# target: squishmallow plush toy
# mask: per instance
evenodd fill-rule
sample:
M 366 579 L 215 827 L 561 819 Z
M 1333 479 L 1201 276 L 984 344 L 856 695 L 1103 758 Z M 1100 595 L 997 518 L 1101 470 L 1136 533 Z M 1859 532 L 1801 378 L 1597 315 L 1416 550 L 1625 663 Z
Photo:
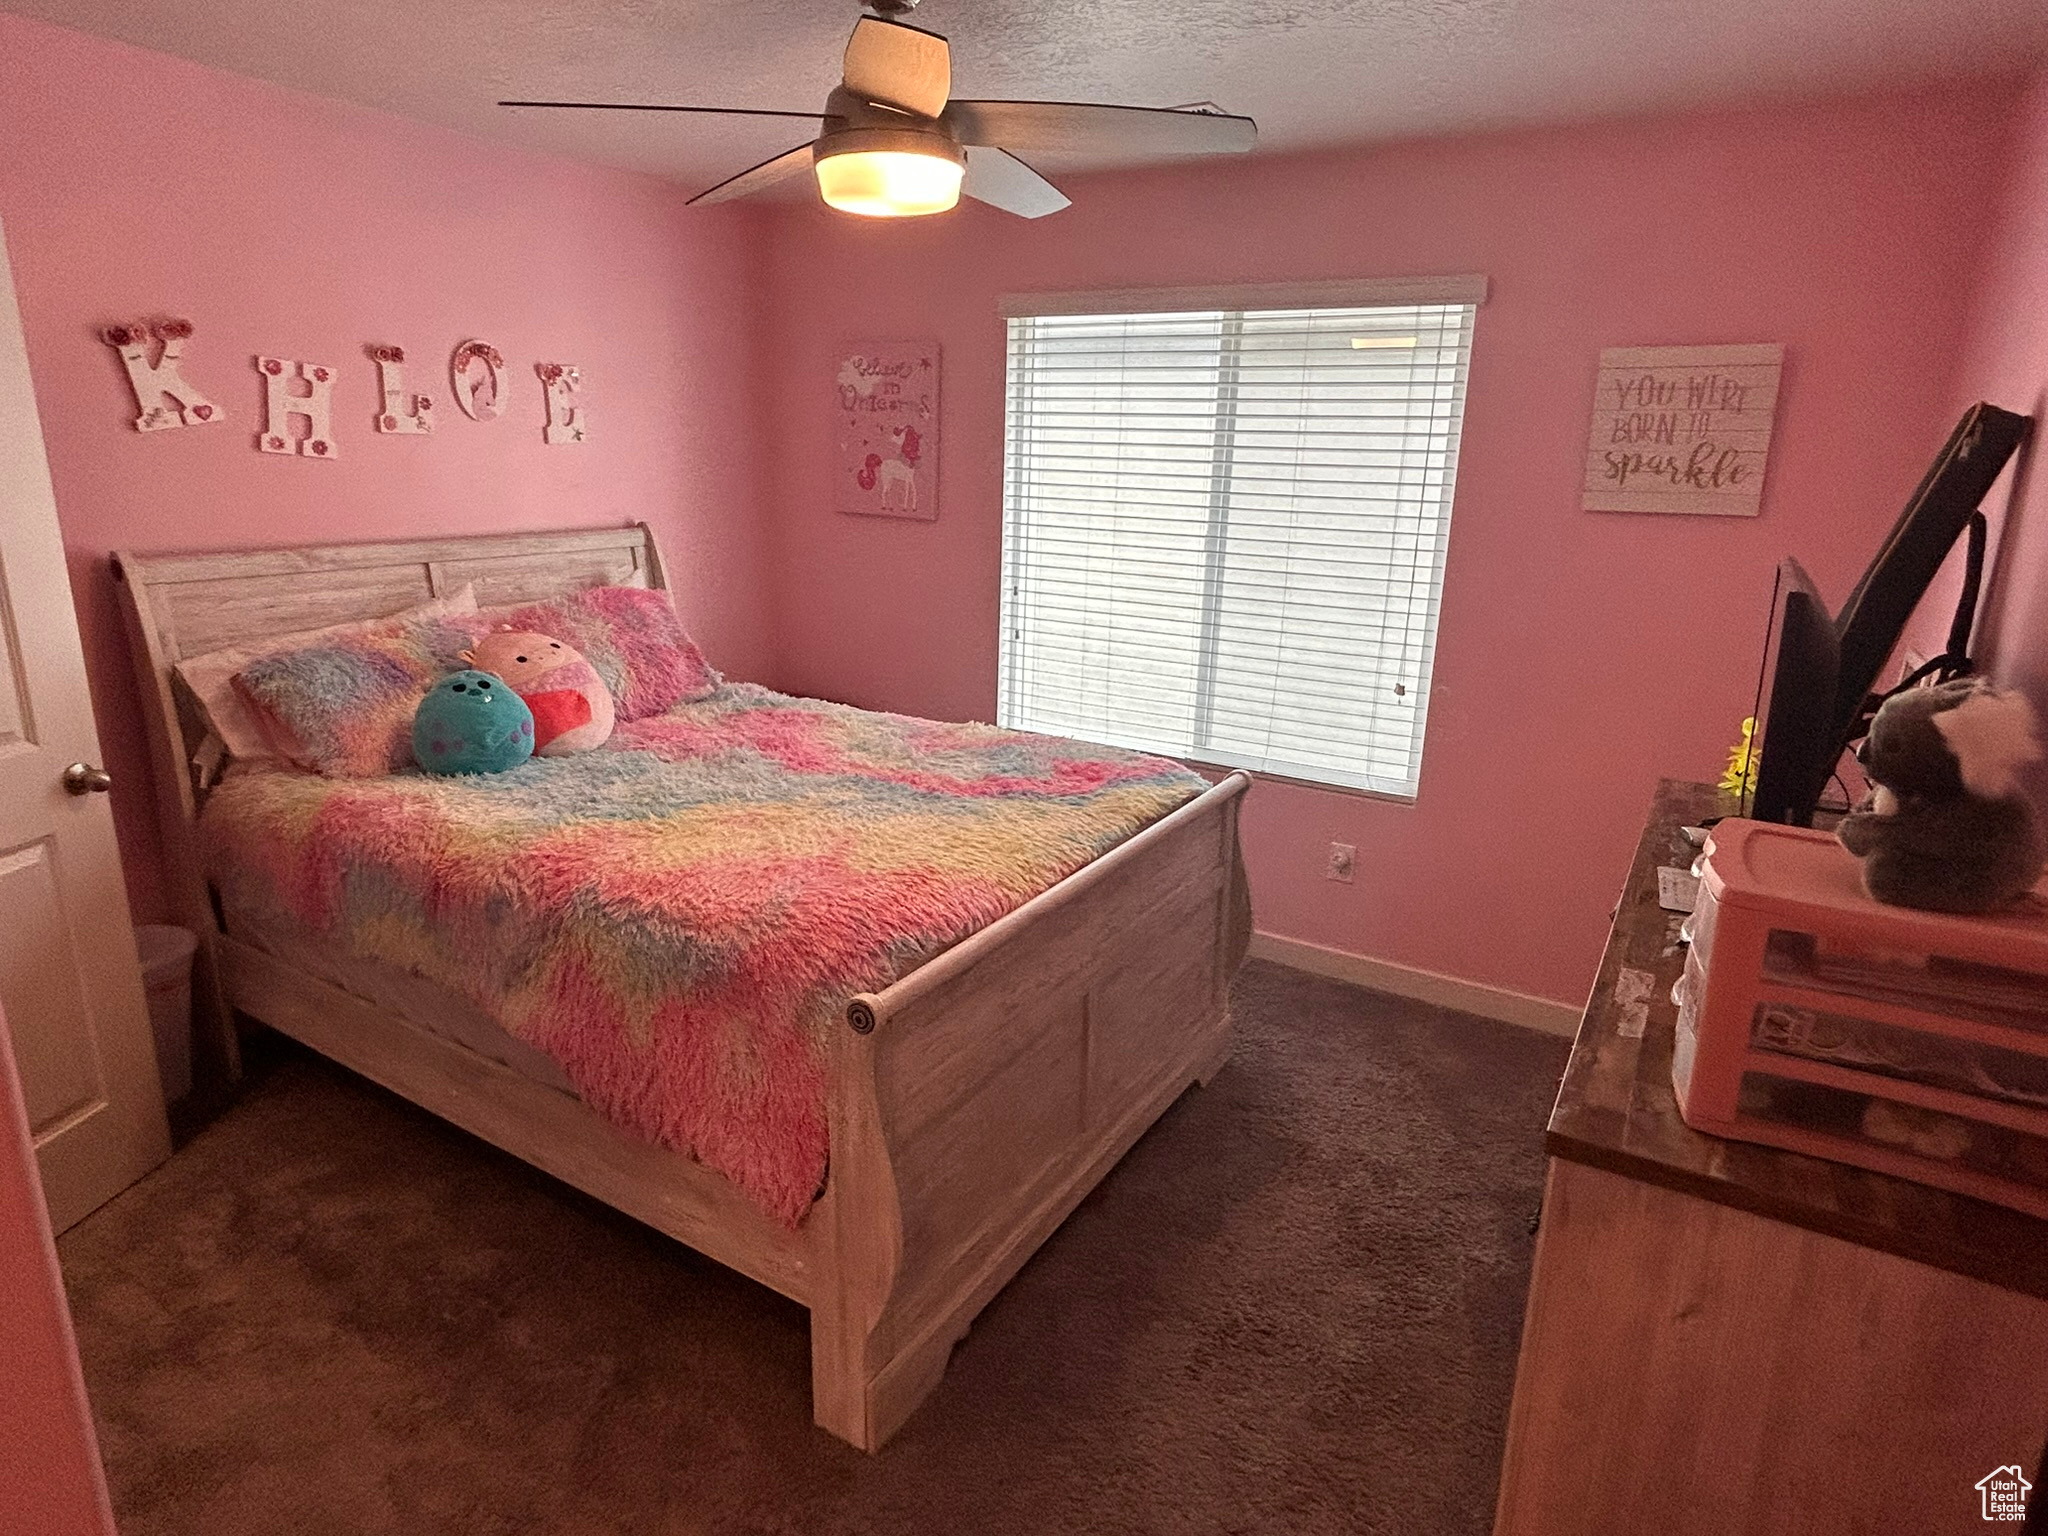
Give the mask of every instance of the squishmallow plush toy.
M 1836 830 L 1841 843 L 1863 860 L 1863 882 L 1873 898 L 1896 905 L 1955 913 L 1986 913 L 2019 899 L 2039 878 L 2048 859 L 2037 820 L 2020 782 L 2020 769 L 2042 755 L 2026 698 L 1967 679 L 1894 695 L 1880 707 L 1858 757 L 1875 788 Z
M 534 722 L 530 709 L 503 680 L 480 670 L 465 670 L 443 679 L 422 698 L 412 726 L 414 755 L 419 764 L 430 772 L 445 774 L 498 773 L 517 766 L 533 756 Z
M 534 751 L 541 756 L 557 756 L 593 749 L 607 741 L 614 727 L 615 709 L 609 689 L 591 664 L 575 649 L 544 634 L 506 629 L 490 633 L 472 649 L 461 652 L 461 659 L 478 670 L 492 673 L 509 685 L 530 708 L 534 724 Z

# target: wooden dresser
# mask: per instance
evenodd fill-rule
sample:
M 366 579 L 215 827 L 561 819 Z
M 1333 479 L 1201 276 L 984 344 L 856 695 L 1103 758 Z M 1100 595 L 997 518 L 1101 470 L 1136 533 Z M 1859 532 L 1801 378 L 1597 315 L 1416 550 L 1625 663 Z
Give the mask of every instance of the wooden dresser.
M 1548 1174 L 1497 1506 L 1495 1536 L 1757 1536 L 2019 1530 L 1983 1519 L 1979 1482 L 2011 1467 L 2037 1479 L 2048 1429 L 2048 1222 L 1886 1176 L 1691 1131 L 1679 1118 L 1670 1079 L 1680 918 L 1659 907 L 1656 869 L 1695 857 L 1677 828 L 1727 809 L 1709 787 L 1665 781 L 1654 800 L 1547 1132 Z

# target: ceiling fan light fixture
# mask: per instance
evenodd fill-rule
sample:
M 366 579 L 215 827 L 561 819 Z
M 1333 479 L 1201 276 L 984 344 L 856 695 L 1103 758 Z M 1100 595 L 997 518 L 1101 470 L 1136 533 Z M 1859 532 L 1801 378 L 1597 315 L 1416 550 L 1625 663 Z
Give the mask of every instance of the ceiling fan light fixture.
M 1164 157 L 1248 151 L 1256 143 L 1256 124 L 1201 103 L 1193 110 L 1074 102 L 960 99 L 953 95 L 951 49 L 945 37 L 902 20 L 918 0 L 863 0 L 864 9 L 845 45 L 840 83 L 828 91 L 821 113 L 672 104 L 505 100 L 501 107 L 649 111 L 811 119 L 822 130 L 813 142 L 798 144 L 695 194 L 691 205 L 719 203 L 766 192 L 812 169 L 823 203 L 861 218 L 905 218 L 947 212 L 964 197 L 1024 219 L 1037 219 L 1069 207 L 1071 200 L 1022 157 L 1065 152 Z
M 937 134 L 912 130 L 856 130 L 821 138 L 814 151 L 814 170 L 823 202 L 836 209 L 864 217 L 914 217 L 946 212 L 958 204 L 966 164 L 964 150 Z

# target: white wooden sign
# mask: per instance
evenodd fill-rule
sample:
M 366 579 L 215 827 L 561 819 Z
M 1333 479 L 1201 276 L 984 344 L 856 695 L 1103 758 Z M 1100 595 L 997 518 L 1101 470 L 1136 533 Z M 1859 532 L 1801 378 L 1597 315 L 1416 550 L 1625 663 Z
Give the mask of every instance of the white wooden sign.
M 468 340 L 457 346 L 450 357 L 451 382 L 456 402 L 464 414 L 477 421 L 493 420 L 503 415 L 508 402 L 506 384 L 501 375 L 505 365 L 504 357 L 493 345 L 479 340 Z
M 405 352 L 400 346 L 377 344 L 367 348 L 378 369 L 381 407 L 373 424 L 380 434 L 423 435 L 433 432 L 432 397 L 408 390 L 405 377 Z
M 264 379 L 266 394 L 266 420 L 256 444 L 262 452 L 332 459 L 337 455 L 331 423 L 333 371 L 324 365 L 258 355 L 254 363 Z M 297 416 L 307 423 L 303 434 L 295 433 L 291 420 Z M 305 393 L 296 392 L 302 384 Z
M 542 437 L 547 444 L 579 443 L 585 440 L 588 421 L 581 391 L 584 379 L 576 366 L 540 361 L 534 365 L 545 391 L 546 418 Z
M 1783 358 L 1781 344 L 1609 349 L 1602 352 L 1587 456 L 1582 505 L 1587 510 L 1743 516 L 1758 516 Z
M 877 505 L 849 510 L 878 510 L 887 515 L 935 517 L 937 346 L 885 348 L 854 354 L 842 365 L 841 397 L 853 420 L 871 428 L 859 441 L 863 454 L 851 478 Z M 222 420 L 221 409 L 190 386 L 179 373 L 184 343 L 194 334 L 191 321 L 167 318 L 99 327 L 99 338 L 118 352 L 137 402 L 136 430 L 152 432 Z M 334 368 L 259 353 L 253 361 L 265 385 L 265 420 L 253 442 L 263 453 L 333 459 L 339 454 L 332 419 Z M 409 388 L 404 348 L 382 343 L 365 347 L 377 367 L 380 407 L 372 422 L 379 434 L 424 435 L 434 432 L 433 396 Z M 489 343 L 472 339 L 454 348 L 449 365 L 457 405 L 471 418 L 484 422 L 504 415 L 510 400 L 504 355 Z M 544 441 L 551 444 L 584 442 L 588 425 L 584 375 L 575 365 L 536 362 L 545 393 Z
M 184 343 L 194 332 L 190 322 L 180 318 L 167 318 L 155 321 L 107 326 L 100 332 L 103 341 L 116 348 L 127 371 L 138 406 L 135 429 L 143 432 L 180 428 L 223 419 L 217 406 L 186 383 L 179 370 Z M 149 362 L 148 347 L 152 334 L 161 346 L 156 362 Z

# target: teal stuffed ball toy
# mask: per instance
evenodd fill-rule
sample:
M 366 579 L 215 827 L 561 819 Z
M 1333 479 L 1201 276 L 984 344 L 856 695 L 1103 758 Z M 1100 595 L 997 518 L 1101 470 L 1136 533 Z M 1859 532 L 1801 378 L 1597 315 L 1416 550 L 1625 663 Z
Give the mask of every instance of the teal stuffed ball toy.
M 488 673 L 469 669 L 444 678 L 422 698 L 413 724 L 413 745 L 416 761 L 429 772 L 444 774 L 498 773 L 520 765 L 533 755 L 534 728 L 531 710 L 504 681 Z

